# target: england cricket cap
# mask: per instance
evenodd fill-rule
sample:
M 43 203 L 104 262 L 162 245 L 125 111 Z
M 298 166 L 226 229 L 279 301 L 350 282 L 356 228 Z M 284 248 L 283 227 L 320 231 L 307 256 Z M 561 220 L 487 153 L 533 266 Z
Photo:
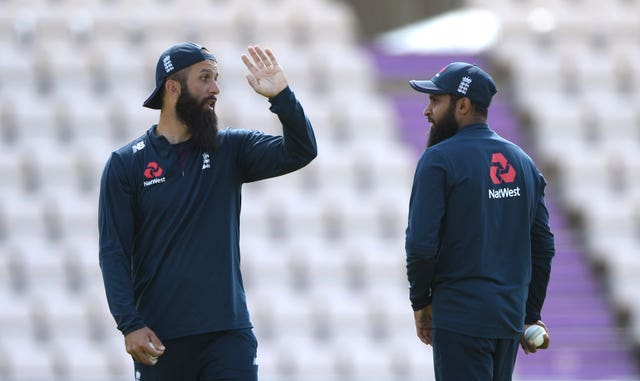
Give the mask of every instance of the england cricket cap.
M 162 53 L 157 63 L 156 70 L 156 87 L 149 97 L 144 101 L 143 106 L 153 109 L 161 109 L 162 105 L 162 88 L 167 77 L 180 70 L 199 62 L 206 60 L 211 60 L 216 61 L 215 57 L 211 54 L 203 51 L 204 47 L 194 43 L 180 43 L 170 47 Z
M 477 66 L 473 64 L 462 62 L 454 62 L 445 67 L 430 80 L 413 80 L 409 81 L 412 88 L 420 92 L 431 94 L 452 94 L 464 97 L 468 97 L 474 104 L 488 108 L 491 102 L 493 96 L 497 91 L 496 85 L 490 75 Z

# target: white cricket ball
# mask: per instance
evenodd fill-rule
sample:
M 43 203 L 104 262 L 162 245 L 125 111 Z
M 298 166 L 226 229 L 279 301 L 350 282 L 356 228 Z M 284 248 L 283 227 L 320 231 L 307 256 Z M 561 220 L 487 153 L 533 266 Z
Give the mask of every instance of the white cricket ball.
M 546 332 L 544 328 L 538 325 L 531 325 L 524 333 L 526 341 L 531 341 L 537 346 L 535 347 L 540 347 L 544 342 L 544 335 Z

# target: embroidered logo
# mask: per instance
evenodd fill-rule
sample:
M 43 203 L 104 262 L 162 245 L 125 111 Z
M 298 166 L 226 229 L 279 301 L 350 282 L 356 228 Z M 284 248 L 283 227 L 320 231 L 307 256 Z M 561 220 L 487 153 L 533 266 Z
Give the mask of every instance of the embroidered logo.
M 155 162 L 148 162 L 147 167 L 144 172 L 144 176 L 148 179 L 150 179 L 157 178 L 161 176 L 163 172 L 163 169 Z
M 501 153 L 493 153 L 491 158 L 490 177 L 494 185 L 507 184 L 513 183 L 515 181 L 516 171 L 512 165 L 507 160 L 505 156 Z M 489 199 L 498 199 L 520 197 L 521 195 L 521 189 L 518 187 L 514 188 L 510 187 L 502 187 L 504 188 L 497 189 L 493 188 L 488 190 L 488 195 Z
M 457 91 L 462 94 L 464 94 L 466 95 L 470 85 L 472 83 L 472 79 L 470 77 L 464 76 L 458 86 Z
M 163 59 L 163 63 L 166 73 L 168 73 L 174 70 L 174 67 L 172 63 L 170 55 L 166 55 Z
M 139 141 L 139 142 L 132 146 L 133 153 L 135 153 L 145 148 L 145 144 L 144 141 Z
M 514 182 L 516 176 L 516 172 L 512 165 L 510 165 L 505 157 L 502 153 L 493 153 L 491 159 L 490 176 L 493 183 L 497 185 L 505 183 L 510 183 Z
M 160 177 L 163 173 L 163 169 L 155 162 L 149 162 L 144 172 L 144 177 L 150 180 L 143 182 L 144 187 L 157 184 L 166 182 L 166 177 Z
M 210 168 L 210 157 L 208 153 L 203 153 L 202 155 L 203 161 L 202 170 Z

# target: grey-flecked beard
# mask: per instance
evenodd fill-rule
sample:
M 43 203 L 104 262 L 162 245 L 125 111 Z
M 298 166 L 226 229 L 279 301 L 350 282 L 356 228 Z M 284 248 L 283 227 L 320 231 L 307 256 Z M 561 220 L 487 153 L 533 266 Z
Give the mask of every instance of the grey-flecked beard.
M 178 118 L 187 125 L 192 137 L 191 139 L 196 147 L 203 152 L 213 153 L 217 147 L 218 121 L 215 110 L 206 110 L 205 107 L 213 97 L 205 98 L 200 102 L 191 95 L 185 83 L 181 87 L 186 91 L 182 91 L 176 103 L 175 107 Z

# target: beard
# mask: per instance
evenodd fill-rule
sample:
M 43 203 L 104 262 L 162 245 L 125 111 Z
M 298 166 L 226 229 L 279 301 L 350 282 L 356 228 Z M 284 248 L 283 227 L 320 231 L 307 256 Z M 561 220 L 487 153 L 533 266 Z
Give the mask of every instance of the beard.
M 178 98 L 175 108 L 177 116 L 182 122 L 186 124 L 191 135 L 191 139 L 196 147 L 203 152 L 213 153 L 217 147 L 218 121 L 214 110 L 208 110 L 208 102 L 216 97 L 209 97 L 199 101 L 191 95 L 186 83 L 180 83 L 183 90 Z
M 440 121 L 436 122 L 434 120 L 432 127 L 430 128 L 429 135 L 427 143 L 427 148 L 432 146 L 451 137 L 457 133 L 459 126 L 455 119 L 455 103 L 452 102 L 447 111 L 445 115 Z

